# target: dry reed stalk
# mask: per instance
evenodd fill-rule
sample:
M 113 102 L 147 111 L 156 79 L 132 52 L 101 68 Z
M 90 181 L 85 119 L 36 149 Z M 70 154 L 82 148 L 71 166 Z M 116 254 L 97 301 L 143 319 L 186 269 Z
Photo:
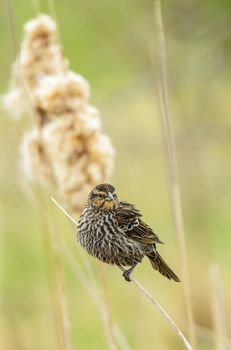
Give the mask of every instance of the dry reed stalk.
M 111 313 L 111 308 L 109 298 L 108 288 L 107 279 L 105 271 L 105 265 L 104 267 L 103 263 L 99 262 L 98 267 L 99 265 L 99 270 L 101 279 L 103 292 L 103 296 L 105 301 L 105 308 L 107 320 L 106 322 L 107 326 L 107 329 L 108 343 L 112 345 L 111 346 L 110 350 L 116 350 L 116 345 L 113 326 L 113 321 Z
M 14 17 L 14 14 L 12 10 L 12 5 L 10 0 L 6 0 L 3 2 L 5 7 L 6 19 L 9 32 L 11 39 L 12 49 L 14 57 L 14 59 L 15 59 L 18 53 L 18 43 L 16 33 Z
M 119 326 L 115 323 L 114 324 L 113 329 L 115 336 L 115 337 L 120 348 L 120 349 L 125 350 L 132 350 L 124 335 Z
M 58 345 L 59 350 L 71 350 L 71 344 L 69 332 L 69 321 L 66 303 L 64 278 L 63 269 L 61 261 L 60 246 L 60 242 L 58 234 L 58 230 L 54 227 L 53 223 L 47 216 L 46 204 L 44 200 L 43 194 L 40 188 L 32 188 L 33 202 L 37 208 L 39 220 L 40 220 L 42 237 L 43 247 L 45 254 L 45 259 L 47 271 L 50 295 L 51 299 L 55 326 Z
M 132 277 L 130 277 L 132 282 L 142 293 L 159 311 L 169 323 L 186 347 L 189 350 L 193 350 L 192 346 L 190 344 L 187 340 L 184 335 L 176 324 L 166 311 L 164 309 L 150 293 L 135 279 Z M 77 226 L 77 221 L 59 204 L 52 196 L 51 199 L 56 206 Z M 123 270 L 122 267 L 121 270 Z
M 210 329 L 199 325 L 197 324 L 195 324 L 195 326 L 196 334 L 198 338 L 214 344 L 214 334 L 213 330 Z M 229 337 L 225 336 L 223 336 L 224 343 L 225 345 L 225 349 L 228 350 L 228 349 L 231 350 L 231 340 Z
M 60 325 L 60 331 L 62 335 L 62 344 L 64 350 L 70 350 L 71 348 L 70 334 L 69 333 L 70 329 L 70 325 L 67 308 L 67 303 L 65 287 L 65 280 L 64 275 L 62 258 L 61 249 L 61 244 L 59 230 L 56 224 L 54 226 L 55 220 L 51 220 L 51 228 L 53 245 L 54 257 L 55 275 L 56 279 L 57 301 L 58 309 L 59 313 Z
M 48 278 L 50 297 L 51 295 L 52 306 L 58 349 L 63 350 L 70 350 L 70 344 L 68 332 L 64 325 L 67 319 L 67 314 L 63 307 L 64 301 L 63 303 L 64 295 L 61 296 L 60 280 L 61 276 L 61 269 L 60 265 L 56 268 L 54 267 L 53 258 L 54 253 L 48 222 L 44 208 L 38 199 L 41 195 L 40 187 L 36 189 L 28 188 L 28 185 L 26 188 L 30 195 L 30 197 L 37 208 L 41 226 L 43 249 L 44 250 L 46 266 Z M 15 96 L 15 91 L 13 91 L 13 95 L 9 96 L 14 100 L 16 95 L 16 99 L 19 107 L 23 101 L 25 111 L 30 115 L 34 114 L 28 89 L 19 70 L 19 72 L 15 71 L 15 79 L 18 85 L 18 91 Z M 16 59 L 16 66 L 18 63 L 18 46 L 15 27 L 14 16 L 10 1 L 5 1 L 6 16 L 12 41 L 13 49 Z M 19 95 L 21 99 L 17 99 Z M 19 108 L 21 113 L 22 109 Z M 60 309 L 61 304 L 62 308 Z
M 194 325 L 190 291 L 189 273 L 185 239 L 182 209 L 181 200 L 179 179 L 175 145 L 173 133 L 172 120 L 170 102 L 170 94 L 168 84 L 167 66 L 166 51 L 164 30 L 161 9 L 161 5 L 160 1 L 154 1 L 155 9 L 155 17 L 157 37 L 159 69 L 159 76 L 158 89 L 160 105 L 161 124 L 166 153 L 168 173 L 169 174 L 170 190 L 171 200 L 175 225 L 182 272 L 182 282 L 184 294 L 184 300 L 188 324 L 188 331 L 191 343 L 192 343 L 194 348 L 196 347 L 196 339 Z
M 214 342 L 216 350 L 223 350 L 226 348 L 225 339 L 225 331 L 226 327 L 225 316 L 225 307 L 224 300 L 223 285 L 219 267 L 217 264 L 213 264 L 210 268 L 210 272 L 211 294 L 211 308 L 212 316 L 214 331 Z
M 35 13 L 35 15 L 39 15 L 41 12 L 41 5 L 40 0 L 33 0 L 33 6 Z
M 51 16 L 55 21 L 57 26 L 57 34 L 58 42 L 61 47 L 61 48 L 63 52 L 63 47 L 61 35 L 61 31 L 59 29 L 58 25 L 58 21 L 55 5 L 53 0 L 47 0 L 48 8 L 49 8 L 49 12 Z

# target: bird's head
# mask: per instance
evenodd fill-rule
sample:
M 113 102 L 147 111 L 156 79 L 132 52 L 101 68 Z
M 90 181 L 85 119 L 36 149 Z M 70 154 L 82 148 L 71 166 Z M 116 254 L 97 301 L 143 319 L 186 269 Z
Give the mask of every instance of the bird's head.
M 101 209 L 106 210 L 110 210 L 115 208 L 118 204 L 118 199 L 116 194 L 115 189 L 112 185 L 108 184 L 100 184 L 95 187 L 90 193 L 88 197 L 88 202 L 92 207 Z

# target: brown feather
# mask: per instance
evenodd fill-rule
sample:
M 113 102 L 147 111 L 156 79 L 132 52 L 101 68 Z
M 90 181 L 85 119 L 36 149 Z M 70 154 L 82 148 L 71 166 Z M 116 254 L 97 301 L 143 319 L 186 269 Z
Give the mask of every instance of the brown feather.
M 164 276 L 171 280 L 172 279 L 176 281 L 176 282 L 180 282 L 180 280 L 178 277 L 171 269 L 157 251 L 146 255 L 149 259 L 153 268 L 158 271 Z
M 150 243 L 148 244 L 158 243 L 162 244 L 165 242 L 162 242 L 159 238 L 153 231 L 150 227 L 141 220 L 139 220 L 139 225 L 133 228 L 132 233 L 131 231 L 131 236 L 133 239 L 143 243 Z
M 143 222 L 140 218 L 142 215 L 138 209 L 133 205 L 127 202 L 121 201 L 120 202 L 119 206 L 116 210 L 116 215 L 118 222 L 119 226 L 123 226 L 130 223 L 133 229 L 129 229 L 124 232 L 131 238 L 139 242 L 143 243 L 147 243 L 151 244 L 156 243 L 163 243 L 159 238 L 147 224 Z M 138 220 L 138 225 L 135 225 L 136 220 Z

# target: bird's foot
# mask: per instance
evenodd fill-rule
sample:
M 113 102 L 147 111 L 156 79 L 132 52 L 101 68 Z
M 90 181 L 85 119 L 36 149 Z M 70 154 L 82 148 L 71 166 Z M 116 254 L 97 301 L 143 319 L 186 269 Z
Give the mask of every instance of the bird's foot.
M 124 277 L 126 281 L 130 282 L 131 280 L 130 276 L 132 271 L 131 269 L 127 269 L 129 270 L 125 270 L 123 273 L 123 277 Z
M 124 270 L 123 273 L 123 277 L 124 277 L 126 281 L 130 282 L 131 280 L 130 275 L 131 277 L 131 274 L 137 265 L 139 263 L 137 262 L 133 264 L 128 270 Z

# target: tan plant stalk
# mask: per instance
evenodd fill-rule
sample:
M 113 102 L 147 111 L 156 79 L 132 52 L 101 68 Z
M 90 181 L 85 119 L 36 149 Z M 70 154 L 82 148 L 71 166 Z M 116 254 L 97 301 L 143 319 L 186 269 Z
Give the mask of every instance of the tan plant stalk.
M 70 350 L 70 343 L 69 334 L 66 326 L 68 317 L 67 312 L 64 307 L 64 296 L 61 292 L 60 282 L 61 266 L 54 266 L 54 252 L 47 218 L 42 203 L 37 199 L 41 197 L 41 192 L 39 188 L 33 189 L 28 186 L 25 186 L 26 190 L 29 194 L 31 199 L 37 207 L 41 226 L 43 248 L 44 252 L 49 285 L 49 291 L 51 296 L 52 308 L 54 319 L 54 323 L 56 330 L 56 338 L 58 349 L 63 350 Z M 34 115 L 34 110 L 31 104 L 30 96 L 28 92 L 28 88 L 24 81 L 20 70 L 15 70 L 15 82 L 18 86 L 18 88 L 12 89 L 6 97 L 5 103 L 10 103 L 11 108 L 17 107 L 15 111 L 19 109 L 19 114 L 25 112 L 32 116 Z M 18 45 L 16 35 L 14 18 L 14 14 L 10 3 L 12 2 L 5 0 L 6 16 L 8 22 L 9 32 L 11 36 L 13 49 L 16 59 L 15 66 L 19 65 L 18 60 Z M 13 104 L 11 106 L 10 99 Z M 59 254 L 55 254 L 56 258 Z M 14 104 L 16 100 L 16 107 Z
M 188 324 L 188 330 L 191 342 L 195 348 L 196 344 L 196 339 L 194 325 L 190 291 L 189 272 L 184 229 L 179 180 L 175 145 L 173 133 L 170 100 L 170 94 L 168 85 L 167 66 L 165 39 L 163 23 L 161 11 L 161 5 L 160 1 L 155 1 L 155 17 L 157 36 L 159 67 L 159 80 L 158 89 L 161 113 L 161 123 L 165 147 L 166 153 L 170 185 L 170 190 L 173 213 L 177 237 L 182 273 L 182 282 L 184 294 L 184 299 Z
M 192 346 L 190 344 L 174 321 L 164 309 L 152 295 L 135 279 L 132 277 L 130 277 L 132 282 L 142 293 L 159 311 L 169 323 L 186 347 L 189 350 L 193 350 Z M 77 221 L 59 204 L 52 196 L 51 199 L 58 208 L 77 226 Z
M 35 14 L 35 15 L 39 15 L 41 12 L 41 5 L 40 0 L 33 0 L 33 6 Z
M 49 11 L 49 12 L 51 16 L 55 20 L 57 27 L 57 35 L 59 44 L 62 48 L 63 49 L 61 34 L 61 33 L 58 27 L 58 21 L 55 5 L 53 0 L 47 0 Z
M 226 346 L 225 341 L 225 331 L 226 327 L 225 316 L 225 309 L 224 300 L 223 285 L 221 277 L 220 272 L 219 266 L 217 264 L 213 264 L 210 268 L 210 272 L 211 294 L 211 308 L 212 316 L 214 331 L 214 344 L 216 350 L 225 350 Z
M 112 344 L 111 345 L 111 349 L 109 350 L 116 350 L 116 345 L 114 332 L 113 325 L 113 321 L 111 313 L 111 309 L 110 305 L 108 289 L 106 273 L 105 272 L 105 268 L 103 264 L 103 263 L 100 262 L 98 265 L 99 267 L 100 275 L 102 283 L 103 295 L 105 302 L 106 310 L 106 314 L 107 320 L 106 322 L 108 326 L 107 329 L 108 343 Z
M 71 350 L 70 331 L 70 326 L 69 317 L 67 309 L 67 303 L 65 287 L 65 279 L 64 275 L 62 258 L 61 249 L 61 244 L 58 226 L 54 224 L 56 220 L 52 220 L 50 224 L 50 228 L 52 235 L 52 239 L 54 255 L 55 279 L 56 284 L 57 298 L 57 308 L 59 313 L 60 325 L 60 330 L 62 341 L 63 349 L 67 350 Z
M 210 343 L 214 344 L 214 331 L 210 329 L 197 324 L 193 325 L 195 326 L 196 334 L 198 338 Z M 231 348 L 231 340 L 228 336 L 224 335 L 224 331 L 223 333 L 223 338 L 225 346 L 225 349 L 230 350 Z M 184 326 L 186 326 L 185 328 L 187 329 L 187 325 Z
M 11 1 L 8 0 L 2 1 L 5 8 L 4 10 L 5 10 L 7 25 L 8 29 L 11 39 L 12 51 L 13 51 L 14 59 L 15 59 L 18 53 L 18 44 L 16 34 L 14 18 L 14 14 L 12 10 L 12 6 Z
M 64 292 L 64 286 L 62 265 L 56 261 L 60 259 L 60 252 L 54 248 L 55 244 L 57 248 L 57 240 L 56 233 L 54 232 L 46 213 L 46 206 L 42 196 L 43 194 L 39 188 L 35 189 L 32 188 L 32 199 L 38 212 L 38 217 L 40 222 L 41 228 L 42 240 L 45 258 L 51 301 L 57 340 L 58 345 L 58 349 L 63 350 L 69 350 L 71 349 L 69 333 L 69 323 Z

